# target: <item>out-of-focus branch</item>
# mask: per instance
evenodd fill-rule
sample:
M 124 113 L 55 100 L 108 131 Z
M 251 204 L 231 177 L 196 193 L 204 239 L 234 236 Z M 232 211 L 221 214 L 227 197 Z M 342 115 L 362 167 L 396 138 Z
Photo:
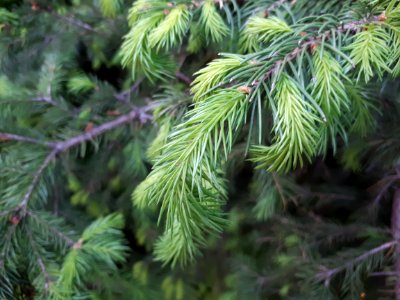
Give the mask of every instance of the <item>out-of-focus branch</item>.
M 28 143 L 41 145 L 46 146 L 52 148 L 55 146 L 55 143 L 51 142 L 42 141 L 37 139 L 25 136 L 17 135 L 18 134 L 4 133 L 0 133 L 0 142 L 3 141 L 16 141 Z
M 319 280 L 324 281 L 326 286 L 329 286 L 330 280 L 337 274 L 352 266 L 365 260 L 371 256 L 386 250 L 397 245 L 398 241 L 394 240 L 385 243 L 364 253 L 361 255 L 349 261 L 342 265 L 332 269 L 322 268 L 324 269 L 320 271 L 317 277 Z M 400 298 L 398 299 L 395 300 L 399 300 Z
M 395 273 L 399 274 L 400 272 L 400 248 L 399 244 L 400 240 L 400 189 L 397 189 L 394 194 L 393 199 L 392 209 L 391 224 L 391 228 L 393 237 L 397 244 L 396 246 L 395 255 Z M 400 300 L 400 280 L 397 276 L 396 280 L 395 289 L 395 298 L 396 300 Z
M 7 141 L 11 140 L 47 146 L 51 149 L 51 150 L 37 170 L 33 175 L 32 180 L 20 204 L 15 208 L 20 212 L 21 216 L 25 216 L 27 212 L 28 203 L 44 172 L 57 155 L 67 151 L 72 148 L 88 141 L 92 140 L 92 139 L 109 131 L 124 125 L 136 119 L 143 124 L 153 119 L 152 116 L 148 112 L 154 108 L 154 104 L 150 104 L 143 107 L 136 107 L 130 111 L 130 112 L 115 119 L 93 128 L 89 131 L 70 138 L 64 141 L 52 142 L 43 142 L 33 138 L 17 135 L 6 133 L 0 133 L 0 140 Z

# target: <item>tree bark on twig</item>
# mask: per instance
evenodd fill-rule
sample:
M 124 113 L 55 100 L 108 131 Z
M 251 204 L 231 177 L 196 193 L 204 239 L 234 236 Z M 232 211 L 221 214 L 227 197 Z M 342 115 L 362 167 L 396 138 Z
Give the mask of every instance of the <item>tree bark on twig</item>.
M 396 274 L 400 274 L 400 238 L 400 188 L 398 188 L 395 192 L 393 198 L 392 212 L 391 221 L 391 228 L 393 237 L 396 242 L 396 248 L 394 258 L 395 256 L 395 270 L 394 270 Z M 400 300 L 400 278 L 396 276 L 395 293 L 395 298 L 396 300 Z

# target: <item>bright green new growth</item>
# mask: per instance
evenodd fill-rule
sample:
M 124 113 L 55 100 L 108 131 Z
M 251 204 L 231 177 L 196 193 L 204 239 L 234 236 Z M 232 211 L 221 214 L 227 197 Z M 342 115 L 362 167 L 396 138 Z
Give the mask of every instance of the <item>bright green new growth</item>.
M 91 80 L 86 74 L 80 73 L 70 78 L 67 85 L 69 91 L 74 94 L 77 94 L 92 90 L 96 87 L 96 83 Z
M 164 20 L 158 24 L 158 26 L 150 33 L 149 40 L 149 47 L 155 47 L 159 50 L 161 48 L 169 49 L 180 44 L 184 35 L 188 29 L 190 20 L 190 12 L 184 4 L 182 4 L 175 7 L 169 12 Z
M 259 163 L 258 167 L 273 170 L 286 172 L 295 167 L 303 165 L 303 157 L 310 161 L 314 154 L 318 141 L 318 133 L 315 125 L 321 121 L 310 103 L 305 100 L 301 92 L 292 79 L 286 75 L 283 75 L 276 83 L 273 102 L 276 103 L 276 112 L 274 116 L 275 121 L 273 130 L 275 135 L 272 145 L 268 147 L 262 146 L 254 146 L 251 150 L 252 161 Z
M 235 22 L 227 7 L 222 4 L 228 23 L 219 14 L 215 2 L 210 0 L 185 6 L 164 7 L 158 2 L 141 0 L 133 6 L 129 18 L 133 30 L 140 20 L 167 8 L 170 14 L 161 17 L 149 30 L 139 30 L 146 47 L 136 51 L 133 56 L 151 46 L 160 51 L 185 44 L 184 33 L 190 28 L 187 50 L 197 52 L 205 43 L 220 42 L 229 34 L 238 37 L 233 48 L 247 54 L 223 53 L 221 58 L 214 59 L 196 73 L 196 77 L 191 85 L 193 109 L 186 114 L 182 123 L 171 130 L 163 127 L 149 151 L 150 159 L 155 163 L 152 172 L 133 194 L 134 206 L 143 207 L 147 204 L 161 204 L 161 213 L 166 219 L 165 231 L 156 245 L 155 252 L 158 260 L 174 265 L 191 261 L 198 252 L 198 247 L 205 244 L 207 234 L 214 234 L 221 231 L 224 221 L 221 207 L 225 200 L 227 192 L 223 179 L 224 161 L 231 150 L 236 136 L 241 128 L 247 136 L 245 142 L 251 160 L 259 168 L 272 172 L 284 173 L 310 162 L 317 155 L 325 156 L 331 147 L 335 154 L 338 147 L 338 139 L 346 144 L 350 132 L 366 135 L 373 124 L 375 107 L 363 86 L 359 83 L 361 76 L 366 83 L 376 76 L 381 79 L 387 72 L 392 73 L 389 67 L 398 65 L 399 52 L 389 49 L 399 44 L 398 33 L 398 2 L 385 3 L 387 18 L 381 6 L 372 5 L 374 12 L 362 18 L 355 14 L 340 15 L 335 19 L 328 13 L 317 17 L 304 15 L 296 19 L 289 13 L 279 13 L 265 19 L 259 16 L 262 9 L 270 9 L 274 4 L 249 13 L 232 30 L 226 26 Z M 257 205 L 259 219 L 265 219 L 275 211 L 279 199 L 284 201 L 285 195 L 277 190 L 261 198 Z M 123 45 L 124 53 L 132 51 L 132 46 Z M 130 60 L 134 64 L 140 61 L 141 55 Z M 248 127 L 242 127 L 247 117 L 250 121 Z M 342 25 L 341 17 L 347 21 Z M 146 76 L 152 76 L 148 70 Z
M 359 134 L 362 136 L 366 136 L 373 127 L 374 127 L 375 123 L 374 113 L 380 112 L 377 107 L 377 103 L 373 102 L 371 93 L 366 86 L 356 86 L 347 86 L 347 90 L 349 97 L 351 101 L 352 121 L 351 131 Z
M 350 82 L 350 79 L 345 76 L 339 63 L 327 51 L 315 51 L 313 58 L 314 72 L 315 72 L 312 83 L 310 83 L 312 90 L 311 94 L 321 108 L 327 118 L 326 122 L 320 126 L 319 133 L 321 139 L 319 143 L 320 147 L 318 152 L 323 154 L 327 152 L 330 143 L 333 147 L 334 153 L 336 150 L 336 138 L 339 133 L 344 138 L 346 138 L 345 126 L 346 122 L 343 116 L 347 114 L 350 108 L 350 103 L 349 98 L 346 92 L 346 88 L 343 81 Z
M 104 16 L 109 17 L 114 17 L 121 11 L 123 3 L 123 0 L 99 0 L 100 8 Z
M 216 43 L 221 42 L 224 37 L 229 33 L 229 29 L 222 18 L 218 13 L 213 0 L 205 0 L 202 6 L 200 20 L 201 25 L 204 29 L 206 37 L 209 42 L 211 41 Z
M 177 3 L 155 0 L 140 0 L 135 1 L 128 14 L 128 22 L 131 27 L 130 31 L 124 38 L 124 42 L 121 47 L 120 52 L 121 62 L 123 66 L 131 69 L 133 79 L 143 75 L 153 82 L 156 80 L 165 80 L 171 77 L 174 72 L 172 62 L 166 54 L 173 48 L 181 46 L 185 40 L 185 36 L 190 29 L 191 34 L 188 43 L 188 51 L 194 53 L 200 50 L 200 48 L 205 46 L 203 41 L 218 43 L 222 42 L 223 38 L 230 32 L 223 19 L 218 12 L 213 1 L 204 1 L 199 10 L 191 1 Z
M 67 291 L 72 291 L 74 286 L 79 286 L 85 278 L 85 274 L 93 270 L 93 266 L 100 263 L 106 265 L 110 268 L 115 269 L 115 263 L 124 261 L 126 252 L 128 248 L 124 245 L 123 235 L 121 230 L 124 226 L 124 221 L 122 215 L 118 214 L 114 214 L 103 218 L 98 219 L 91 224 L 83 233 L 81 237 L 73 246 L 66 257 L 60 272 L 59 278 L 52 291 L 55 297 L 61 295 Z
M 282 34 L 291 32 L 293 30 L 286 23 L 286 22 L 276 17 L 271 17 L 266 19 L 258 16 L 254 16 L 249 18 L 246 25 L 244 29 L 241 33 L 240 41 L 239 41 L 241 52 L 248 53 L 254 52 L 260 50 L 260 44 L 269 42 L 275 37 Z
M 221 226 L 223 222 L 221 207 L 226 197 L 224 183 L 219 170 L 232 147 L 235 135 L 245 122 L 246 118 L 248 103 L 244 94 L 233 89 L 221 89 L 205 100 L 197 102 L 195 108 L 188 113 L 184 122 L 176 127 L 169 136 L 167 144 L 162 148 L 162 153 L 149 176 L 134 193 L 134 202 L 141 206 L 145 198 L 149 201 L 161 204 L 161 212 L 165 214 L 166 220 L 166 230 L 157 247 L 158 258 L 165 262 L 176 264 L 178 260 L 183 264 L 194 258 L 195 250 L 198 246 L 204 244 L 204 232 L 214 233 L 221 231 Z M 161 249 L 169 249 L 167 252 Z
M 391 37 L 382 26 L 371 24 L 361 31 L 355 36 L 355 41 L 351 44 L 349 48 L 351 51 L 350 56 L 355 64 L 360 66 L 360 71 L 356 79 L 359 80 L 362 76 L 366 83 L 376 74 L 381 78 L 384 71 L 391 72 L 391 71 L 387 65 L 387 59 L 389 54 L 390 48 L 389 46 Z
M 121 62 L 124 67 L 130 67 L 133 78 L 137 78 L 138 74 L 143 74 L 151 80 L 166 80 L 165 76 L 170 76 L 168 71 L 170 68 L 169 63 L 163 58 L 156 55 L 149 45 L 149 34 L 165 16 L 163 11 L 152 14 L 152 16 L 142 18 L 137 21 L 128 34 L 124 37 L 125 39 L 121 47 Z
M 209 96 L 207 93 L 211 90 L 216 87 L 223 82 L 224 79 L 229 73 L 238 68 L 242 65 L 242 61 L 236 56 L 227 56 L 223 58 L 216 59 L 211 62 L 204 68 L 195 73 L 196 77 L 192 83 L 191 92 L 193 95 L 193 102 L 196 102 Z

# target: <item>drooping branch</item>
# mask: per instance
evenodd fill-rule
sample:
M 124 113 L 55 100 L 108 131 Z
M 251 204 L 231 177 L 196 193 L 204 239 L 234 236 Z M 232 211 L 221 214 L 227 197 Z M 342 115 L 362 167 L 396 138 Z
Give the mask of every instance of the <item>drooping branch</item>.
M 141 123 L 145 123 L 153 118 L 148 114 L 146 113 L 154 107 L 150 105 L 149 106 L 136 108 L 131 111 L 127 114 L 119 117 L 113 120 L 96 127 L 89 131 L 74 137 L 62 142 L 57 142 L 53 148 L 57 150 L 57 154 L 68 150 L 73 147 L 93 139 L 93 138 L 130 122 L 135 119 L 139 120 Z
M 400 249 L 399 245 L 400 239 L 400 188 L 395 191 L 393 198 L 392 211 L 391 223 L 392 221 L 391 228 L 393 237 L 397 243 L 395 253 L 395 272 L 396 274 L 400 274 Z M 396 278 L 395 290 L 396 300 L 400 300 L 400 279 Z
M 18 209 L 22 209 L 21 210 L 22 215 L 25 215 L 28 203 L 36 187 L 40 181 L 42 175 L 46 169 L 50 164 L 57 154 L 58 153 L 56 148 L 54 148 L 46 157 L 33 176 L 32 182 L 31 183 L 28 188 L 19 206 L 18 205 Z
M 253 82 L 251 86 L 258 86 L 262 84 L 266 80 L 272 76 L 276 71 L 280 69 L 281 65 L 292 61 L 298 57 L 302 52 L 310 48 L 315 47 L 323 41 L 325 41 L 332 37 L 332 28 L 316 36 L 305 39 L 300 42 L 298 47 L 295 48 L 281 59 L 275 62 L 267 72 L 262 76 L 261 80 L 257 80 Z M 384 16 L 372 16 L 372 17 L 357 21 L 353 21 L 346 24 L 343 24 L 333 29 L 336 33 L 341 33 L 349 31 L 355 32 L 355 33 L 359 31 L 361 26 L 369 24 L 373 22 L 381 22 L 384 20 Z
M 337 274 L 358 263 L 360 263 L 364 261 L 370 257 L 381 252 L 393 247 L 397 245 L 398 241 L 394 240 L 385 243 L 368 251 L 357 257 L 349 261 L 342 265 L 332 269 L 328 269 L 324 268 L 323 269 L 322 271 L 318 273 L 317 278 L 322 281 L 324 281 L 326 286 L 329 286 L 330 280 Z
M 33 175 L 32 180 L 20 204 L 15 209 L 21 212 L 21 216 L 25 216 L 27 212 L 28 203 L 44 172 L 56 156 L 74 147 L 91 140 L 96 137 L 130 122 L 136 119 L 141 123 L 145 123 L 151 120 L 152 116 L 147 112 L 154 108 L 154 104 L 150 104 L 143 107 L 136 107 L 128 113 L 94 128 L 89 131 L 70 138 L 64 141 L 54 142 L 44 142 L 28 137 L 5 133 L 0 133 L 0 140 L 8 141 L 10 140 L 36 144 L 43 145 L 51 148 L 51 150 L 42 163 Z
M 60 238 L 65 241 L 68 246 L 72 246 L 76 243 L 75 242 L 74 240 L 70 238 L 61 231 L 58 230 L 46 222 L 41 218 L 33 212 L 31 210 L 27 210 L 27 215 L 28 215 L 32 218 L 33 218 L 39 223 L 42 225 L 47 227 L 49 231 L 53 232 L 55 234 Z
M 27 227 L 27 235 L 31 245 L 33 252 L 36 257 L 36 260 L 44 279 L 44 287 L 46 294 L 49 290 L 51 282 L 50 277 L 43 260 L 42 256 L 41 256 L 38 248 L 36 243 L 33 238 L 31 230 Z

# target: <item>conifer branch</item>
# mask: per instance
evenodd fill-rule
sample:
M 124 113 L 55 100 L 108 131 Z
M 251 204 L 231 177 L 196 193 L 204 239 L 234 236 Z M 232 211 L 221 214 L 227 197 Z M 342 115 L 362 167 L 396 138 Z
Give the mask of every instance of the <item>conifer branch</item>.
M 46 143 L 32 138 L 16 135 L 5 133 L 0 133 L 0 140 L 13 140 L 37 144 L 43 144 L 52 149 L 50 153 L 45 158 L 43 162 L 34 174 L 31 182 L 21 202 L 17 207 L 16 210 L 21 210 L 22 217 L 26 215 L 28 203 L 44 172 L 56 156 L 61 153 L 65 152 L 74 147 L 91 140 L 96 137 L 104 133 L 126 124 L 136 119 L 143 123 L 145 123 L 152 119 L 152 116 L 146 113 L 154 108 L 154 104 L 150 104 L 143 107 L 136 107 L 127 114 L 119 117 L 113 120 L 96 127 L 89 131 L 73 137 L 65 141 Z
M 331 269 L 325 269 L 318 274 L 317 277 L 320 280 L 325 282 L 325 286 L 329 286 L 330 280 L 337 274 L 356 264 L 364 261 L 370 257 L 381 252 L 391 248 L 397 245 L 398 241 L 394 240 L 385 243 L 368 251 L 338 267 Z
M 192 83 L 192 82 L 191 78 L 186 75 L 183 73 L 179 71 L 177 71 L 176 74 L 176 78 L 189 85 Z
M 257 86 L 272 76 L 276 71 L 280 69 L 281 65 L 292 61 L 300 55 L 304 50 L 309 49 L 313 51 L 316 46 L 324 40 L 328 40 L 332 35 L 332 30 L 328 30 L 316 36 L 306 40 L 300 43 L 300 45 L 287 54 L 281 59 L 275 62 L 262 78 L 262 80 L 253 82 L 251 86 Z M 365 19 L 357 21 L 353 21 L 346 24 L 342 24 L 334 29 L 336 32 L 341 33 L 349 31 L 356 33 L 361 30 L 360 27 L 361 26 L 367 25 L 373 22 L 382 22 L 382 16 L 372 16 L 372 17 Z
M 43 102 L 59 108 L 64 110 L 64 108 L 62 107 L 55 101 L 50 97 L 48 96 L 42 96 L 44 97 L 40 97 L 34 98 L 31 100 L 34 102 Z
M 42 141 L 40 140 L 25 136 L 18 135 L 9 133 L 0 133 L 0 141 L 16 141 L 34 144 L 41 145 L 52 148 L 55 146 L 55 143 L 51 142 Z
M 276 0 L 278 1 L 274 1 L 264 10 L 263 15 L 263 16 L 268 17 L 270 13 L 277 9 L 285 3 L 290 1 L 288 0 Z M 257 7 L 259 8 L 254 9 L 251 14 L 253 16 L 259 13 L 262 9 L 262 7 Z M 289 5 L 293 5 L 295 1 L 291 1 Z M 246 23 L 248 22 L 250 18 L 248 18 L 246 22 Z
M 397 244 L 396 243 L 395 256 L 395 262 L 394 266 L 396 274 L 400 274 L 400 189 L 396 189 L 396 190 L 393 197 L 391 228 L 393 237 Z M 400 300 L 400 278 L 396 278 L 395 290 L 396 300 Z
M 43 173 L 55 157 L 56 156 L 58 152 L 57 148 L 54 148 L 46 157 L 33 176 L 32 182 L 31 183 L 28 188 L 20 204 L 17 208 L 22 210 L 21 211 L 22 216 L 25 216 L 27 208 L 28 203 L 36 187 L 40 181 L 41 178 Z
M 70 24 L 88 31 L 91 32 L 95 33 L 99 33 L 97 30 L 90 25 L 72 16 L 66 16 L 56 13 L 54 13 L 55 16 L 60 19 L 65 21 Z
M 44 288 L 46 293 L 48 293 L 51 282 L 50 277 L 45 265 L 42 257 L 39 252 L 39 250 L 37 247 L 37 245 L 32 236 L 32 234 L 31 230 L 27 227 L 26 229 L 28 238 L 30 242 L 33 252 L 36 257 L 37 264 L 38 264 L 44 279 Z
M 154 108 L 153 104 L 148 106 L 135 108 L 127 114 L 119 117 L 113 120 L 96 127 L 89 131 L 79 135 L 71 138 L 65 141 L 56 143 L 54 148 L 57 149 L 57 153 L 65 152 L 71 148 L 83 143 L 89 141 L 98 136 L 104 133 L 119 127 L 132 121 L 135 119 L 139 120 L 141 123 L 145 123 L 153 118 L 151 115 L 147 114 L 148 111 Z
M 122 102 L 127 103 L 127 102 L 126 98 L 130 96 L 129 95 L 138 89 L 140 85 L 143 81 L 143 77 L 142 79 L 136 80 L 136 82 L 129 88 L 128 89 L 114 95 L 114 97 L 118 100 Z
M 39 223 L 47 227 L 49 231 L 53 232 L 55 234 L 67 243 L 68 246 L 72 247 L 76 242 L 76 241 L 70 238 L 61 231 L 57 230 L 54 226 L 51 225 L 46 222 L 31 210 L 27 210 L 26 213 L 28 215 L 32 218 L 33 218 Z
M 277 190 L 281 199 L 283 202 L 284 208 L 286 209 L 288 202 L 285 196 L 284 192 L 282 188 L 282 186 L 276 173 L 272 172 L 271 174 Z

